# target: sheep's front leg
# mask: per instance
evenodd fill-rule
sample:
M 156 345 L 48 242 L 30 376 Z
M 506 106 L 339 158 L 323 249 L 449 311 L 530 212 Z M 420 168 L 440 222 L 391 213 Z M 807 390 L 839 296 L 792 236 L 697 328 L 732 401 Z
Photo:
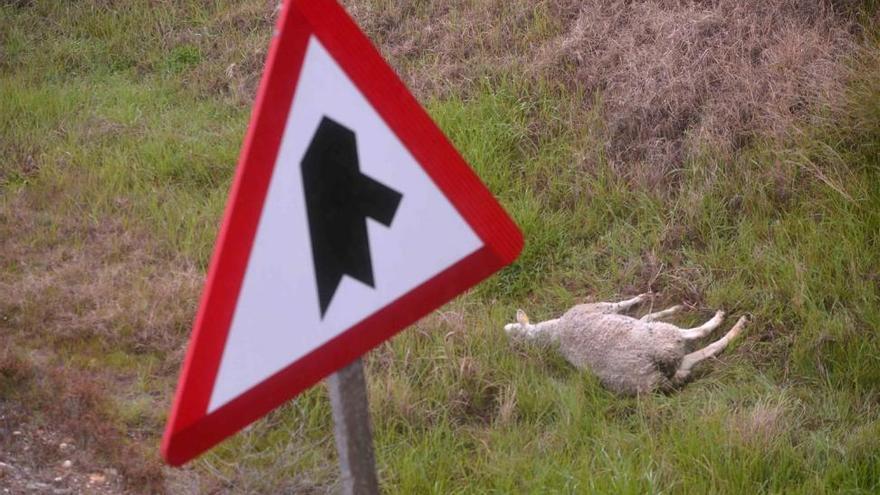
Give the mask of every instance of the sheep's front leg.
M 630 299 L 622 301 L 615 303 L 604 303 L 609 305 L 610 313 L 618 313 L 626 311 L 650 298 L 651 294 L 649 293 L 644 293 Z
M 689 377 L 692 370 L 695 365 L 704 360 L 718 355 L 728 344 L 740 334 L 743 328 L 748 321 L 747 316 L 742 316 L 733 327 L 725 336 L 702 349 L 689 354 L 685 355 L 678 370 L 673 378 L 673 384 L 677 386 L 683 384 Z
M 685 307 L 681 305 L 677 305 L 661 311 L 656 312 L 647 314 L 639 319 L 642 321 L 647 322 L 655 321 L 659 319 L 664 318 L 679 312 Z
M 725 312 L 718 310 L 712 319 L 700 326 L 690 329 L 685 329 L 681 330 L 682 338 L 687 341 L 697 340 L 707 335 L 717 328 L 723 321 L 725 314 Z

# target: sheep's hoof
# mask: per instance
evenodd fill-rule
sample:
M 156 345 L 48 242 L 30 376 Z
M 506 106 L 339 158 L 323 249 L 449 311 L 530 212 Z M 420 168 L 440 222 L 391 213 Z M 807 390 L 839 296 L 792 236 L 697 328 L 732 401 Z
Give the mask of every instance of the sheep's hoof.
M 738 320 L 733 327 L 729 332 L 731 340 L 735 338 L 741 334 L 743 329 L 748 322 L 749 324 L 750 318 L 746 315 L 742 315 Z

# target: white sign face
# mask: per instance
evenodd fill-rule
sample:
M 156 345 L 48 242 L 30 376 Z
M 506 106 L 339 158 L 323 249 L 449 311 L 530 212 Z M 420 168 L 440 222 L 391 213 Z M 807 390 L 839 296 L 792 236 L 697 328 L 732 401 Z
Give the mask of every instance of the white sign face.
M 207 412 L 212 412 L 482 247 L 483 243 L 314 35 L 309 39 L 303 65 L 236 307 Z M 366 227 L 373 286 L 344 273 L 337 284 L 328 286 L 332 297 L 319 296 L 303 165 L 308 150 L 325 119 L 354 133 L 360 173 L 394 192 L 397 203 L 387 225 L 366 216 Z

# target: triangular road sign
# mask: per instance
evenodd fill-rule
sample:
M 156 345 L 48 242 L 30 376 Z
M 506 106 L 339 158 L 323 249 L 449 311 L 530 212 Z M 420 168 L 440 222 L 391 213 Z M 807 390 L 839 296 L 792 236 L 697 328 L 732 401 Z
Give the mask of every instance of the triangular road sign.
M 162 455 L 172 465 L 184 463 L 324 378 L 515 259 L 523 245 L 519 230 L 343 9 L 334 0 L 289 0 L 282 9 L 227 206 L 163 442 Z

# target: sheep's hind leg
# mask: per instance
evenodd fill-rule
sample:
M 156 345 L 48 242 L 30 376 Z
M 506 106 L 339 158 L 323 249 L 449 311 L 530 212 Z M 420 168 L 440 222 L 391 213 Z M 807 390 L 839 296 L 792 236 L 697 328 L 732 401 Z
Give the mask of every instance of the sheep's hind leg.
M 695 365 L 704 360 L 717 355 L 735 338 L 741 333 L 742 329 L 749 319 L 743 315 L 725 336 L 702 349 L 689 354 L 685 355 L 673 379 L 673 385 L 681 385 L 688 379 L 692 370 Z
M 641 321 L 648 322 L 654 321 L 669 316 L 678 312 L 683 309 L 683 305 L 677 305 L 661 311 L 656 312 L 647 314 L 640 318 Z
M 699 339 L 707 335 L 720 326 L 723 321 L 725 314 L 723 311 L 717 311 L 712 319 L 700 326 L 690 329 L 685 329 L 681 330 L 682 338 L 688 341 Z

